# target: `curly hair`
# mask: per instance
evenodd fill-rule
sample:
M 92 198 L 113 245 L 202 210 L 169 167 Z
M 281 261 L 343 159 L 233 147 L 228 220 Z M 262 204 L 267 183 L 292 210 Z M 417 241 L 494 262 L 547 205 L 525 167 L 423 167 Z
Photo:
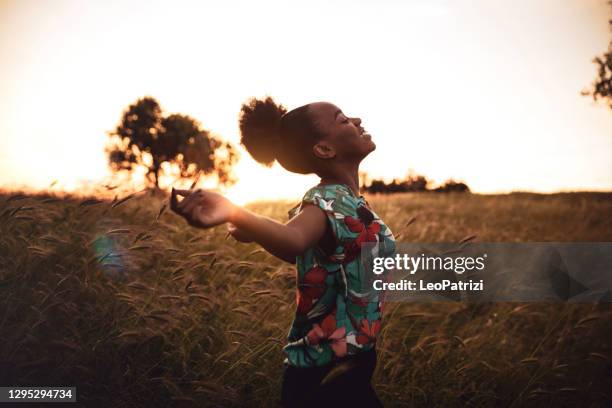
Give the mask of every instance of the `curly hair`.
M 270 96 L 263 99 L 252 98 L 242 105 L 239 117 L 239 125 L 241 136 L 241 143 L 256 161 L 270 167 L 276 161 L 286 169 L 292 172 L 303 174 L 316 173 L 315 159 L 312 148 L 324 135 L 318 130 L 309 111 L 309 105 L 301 106 L 288 112 L 284 106 L 275 102 Z

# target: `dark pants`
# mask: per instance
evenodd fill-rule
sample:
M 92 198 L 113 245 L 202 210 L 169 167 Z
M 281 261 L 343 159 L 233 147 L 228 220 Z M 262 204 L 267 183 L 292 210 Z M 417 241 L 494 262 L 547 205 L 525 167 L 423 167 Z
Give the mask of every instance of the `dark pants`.
M 284 371 L 281 400 L 284 408 L 304 407 L 315 408 L 348 406 L 355 407 L 383 407 L 371 384 L 371 378 L 376 365 L 376 350 L 372 350 L 346 357 L 335 363 L 320 367 L 299 368 L 290 366 L 286 366 Z

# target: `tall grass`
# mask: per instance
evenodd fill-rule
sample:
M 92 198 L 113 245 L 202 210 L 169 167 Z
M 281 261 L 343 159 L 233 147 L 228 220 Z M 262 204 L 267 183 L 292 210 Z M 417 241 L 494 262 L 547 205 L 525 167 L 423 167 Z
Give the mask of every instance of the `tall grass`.
M 282 374 L 282 346 L 294 312 L 294 267 L 272 257 L 253 244 L 243 245 L 226 238 L 224 226 L 205 231 L 188 227 L 183 220 L 168 211 L 163 197 L 136 195 L 109 201 L 95 198 L 7 193 L 0 195 L 0 385 L 77 385 L 79 401 L 85 406 L 276 406 Z M 611 401 L 612 365 L 612 309 L 606 305 L 520 304 L 514 303 L 477 305 L 392 303 L 386 308 L 385 324 L 379 344 L 379 364 L 373 381 L 386 406 L 443 406 L 604 405 Z M 553 195 L 518 194 L 499 196 L 420 194 L 368 197 L 369 202 L 390 226 L 400 241 L 454 242 L 475 234 L 480 242 L 529 241 L 612 241 L 612 195 L 582 193 Z M 261 202 L 249 206 L 255 211 L 284 221 L 291 202 Z

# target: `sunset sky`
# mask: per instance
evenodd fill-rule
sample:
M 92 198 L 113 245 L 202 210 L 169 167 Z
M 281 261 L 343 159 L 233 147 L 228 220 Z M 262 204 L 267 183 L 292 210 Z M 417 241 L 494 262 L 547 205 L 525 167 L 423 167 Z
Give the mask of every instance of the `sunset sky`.
M 361 166 L 373 177 L 403 177 L 409 169 L 439 182 L 451 177 L 465 181 L 476 192 L 587 190 L 612 190 L 612 111 L 579 94 L 596 76 L 592 58 L 606 50 L 611 36 L 608 25 L 611 12 L 606 0 L 416 1 L 222 1 L 0 1 L 0 186 L 44 188 L 57 179 L 55 188 L 72 190 L 85 183 L 99 183 L 108 173 L 104 151 L 108 131 L 115 127 L 125 107 L 146 94 L 157 98 L 166 111 L 193 115 L 208 129 L 232 141 L 238 142 L 237 116 L 241 102 L 252 96 L 270 95 L 290 108 L 321 100 L 334 102 L 349 116 L 359 116 L 379 147 Z M 276 166 L 270 169 L 257 165 L 244 151 L 236 173 L 241 180 L 228 194 L 241 203 L 258 198 L 296 197 L 318 181 L 314 176 L 295 176 Z

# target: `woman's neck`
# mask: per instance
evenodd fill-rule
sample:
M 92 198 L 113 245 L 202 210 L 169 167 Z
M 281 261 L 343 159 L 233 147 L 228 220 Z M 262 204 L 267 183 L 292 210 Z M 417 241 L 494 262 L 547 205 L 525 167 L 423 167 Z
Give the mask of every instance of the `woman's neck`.
M 345 184 L 353 191 L 356 196 L 360 196 L 359 183 L 358 166 L 352 168 L 334 169 L 337 170 L 327 176 L 322 176 L 321 179 L 320 184 Z

